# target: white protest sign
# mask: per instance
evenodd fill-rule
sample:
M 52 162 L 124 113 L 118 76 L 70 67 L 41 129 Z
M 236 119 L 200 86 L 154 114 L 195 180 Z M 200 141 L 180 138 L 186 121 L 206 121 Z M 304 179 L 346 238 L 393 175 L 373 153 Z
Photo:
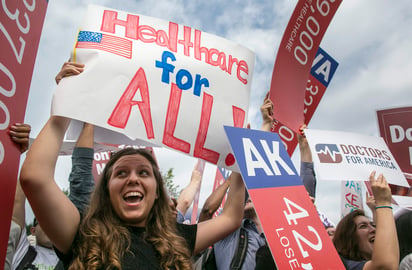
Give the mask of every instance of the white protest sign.
M 378 174 L 383 173 L 389 183 L 404 186 L 409 186 L 404 176 L 395 160 L 384 141 L 381 137 L 368 136 L 352 133 L 343 132 L 307 129 L 305 131 L 312 154 L 315 165 L 316 174 L 319 180 L 367 181 L 369 178 L 370 173 L 375 170 Z
M 223 125 L 245 127 L 249 103 L 250 89 L 254 63 L 254 54 L 244 47 L 219 37 L 194 29 L 171 22 L 98 6 L 91 5 L 88 9 L 86 20 L 81 26 L 73 54 L 78 62 L 86 64 L 82 74 L 61 80 L 54 95 L 52 113 L 87 122 L 109 130 L 122 133 L 134 140 L 138 138 L 153 144 L 167 147 L 224 167 L 231 167 L 234 163 L 231 158 L 229 145 L 225 138 Z M 112 141 L 100 141 L 100 134 L 96 133 L 95 141 L 110 143 Z
M 363 204 L 362 187 L 361 182 L 355 181 L 342 181 L 341 184 L 341 217 L 342 217 L 353 211 L 357 209 L 363 209 Z
M 392 197 L 399 206 L 407 208 L 412 208 L 412 197 L 406 196 L 393 195 Z

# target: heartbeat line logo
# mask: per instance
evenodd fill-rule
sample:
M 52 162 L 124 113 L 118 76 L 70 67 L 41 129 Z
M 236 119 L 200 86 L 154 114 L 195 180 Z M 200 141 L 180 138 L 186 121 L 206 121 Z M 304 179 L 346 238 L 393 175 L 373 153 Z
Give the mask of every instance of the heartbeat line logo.
M 315 149 L 321 163 L 338 163 L 342 162 L 342 156 L 336 144 L 318 144 L 316 146 L 315 144 Z

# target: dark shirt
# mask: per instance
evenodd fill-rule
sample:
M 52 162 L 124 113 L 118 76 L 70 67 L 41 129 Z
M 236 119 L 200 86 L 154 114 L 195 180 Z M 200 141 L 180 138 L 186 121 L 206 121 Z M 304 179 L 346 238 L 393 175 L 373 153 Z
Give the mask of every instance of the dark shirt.
M 74 147 L 72 155 L 72 167 L 71 172 L 69 176 L 69 186 L 70 190 L 69 194 L 69 198 L 73 203 L 79 211 L 82 216 L 89 203 L 89 201 L 95 185 L 92 172 L 92 168 L 94 156 L 94 151 L 92 148 L 78 147 Z
M 152 245 L 144 240 L 143 237 L 146 228 L 131 227 L 127 227 L 131 235 L 131 241 L 130 252 L 126 252 L 122 260 L 122 270 L 135 269 L 143 270 L 156 269 L 161 269 L 160 264 L 160 258 L 157 252 Z M 193 253 L 195 245 L 196 236 L 197 230 L 197 225 L 191 225 L 177 224 L 178 233 L 186 240 L 187 246 L 190 252 Z M 73 259 L 73 253 L 65 255 L 60 252 L 56 250 L 56 253 L 63 262 L 65 266 L 65 269 L 67 269 Z
M 301 162 L 300 171 L 300 176 L 305 187 L 310 196 L 315 198 L 316 196 L 316 178 L 314 170 L 314 164 L 311 162 Z
M 341 259 L 344 265 L 347 270 L 362 270 L 364 266 L 367 261 L 356 261 L 347 259 L 341 256 Z

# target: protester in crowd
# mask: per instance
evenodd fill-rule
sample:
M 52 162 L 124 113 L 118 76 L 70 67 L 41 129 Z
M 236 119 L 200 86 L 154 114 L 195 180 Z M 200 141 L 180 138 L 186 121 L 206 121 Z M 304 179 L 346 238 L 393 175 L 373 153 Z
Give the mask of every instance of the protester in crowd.
M 25 232 L 25 199 L 24 194 L 21 189 L 19 183 L 17 183 L 13 210 L 8 242 L 6 255 L 4 269 L 7 270 L 11 269 L 13 257 L 19 242 L 20 236 L 22 232 Z M 8 133 L 11 139 L 17 146 L 21 154 L 28 150 L 29 144 L 29 137 L 31 129 L 30 125 L 17 123 L 9 127 L 10 128 Z
M 20 181 L 39 222 L 52 241 L 60 256 L 70 269 L 87 268 L 135 268 L 146 269 L 144 267 L 186 269 L 190 268 L 190 256 L 206 248 L 213 243 L 223 238 L 240 226 L 241 221 L 244 196 L 244 186 L 240 174 L 232 173 L 232 182 L 227 201 L 221 215 L 211 220 L 195 225 L 176 225 L 175 218 L 170 210 L 169 201 L 158 167 L 151 154 L 141 149 L 124 149 L 114 154 L 106 165 L 103 174 L 92 196 L 89 208 L 85 216 L 81 217 L 75 206 L 61 191 L 54 180 L 55 167 L 62 141 L 70 120 L 59 116 L 51 116 L 34 142 L 21 169 Z
M 224 181 L 221 185 L 212 192 L 205 201 L 199 216 L 198 222 L 202 222 L 211 219 L 216 211 L 217 211 L 220 205 L 221 205 L 224 198 L 230 185 L 231 178 L 229 176 L 228 179 Z
M 9 242 L 12 241 L 18 242 L 12 262 L 11 269 L 18 269 L 22 267 L 34 266 L 38 269 L 52 269 L 58 264 L 58 258 L 55 253 L 51 242 L 35 218 L 31 230 L 31 235 L 34 236 L 36 245 L 30 248 L 30 244 L 25 234 L 25 196 L 18 182 L 17 186 L 14 206 L 13 211 L 13 220 L 18 224 L 19 232 L 18 236 L 15 240 L 9 239 Z M 90 195 L 94 187 L 94 182 L 91 170 L 93 159 L 93 126 L 85 123 L 83 128 L 73 150 L 72 161 L 72 169 L 69 178 L 69 197 L 73 202 L 81 213 L 87 207 Z M 30 126 L 24 124 L 20 127 L 30 131 Z M 12 222 L 12 228 L 17 226 Z M 27 141 L 29 136 L 27 133 Z
M 191 179 L 189 183 L 182 191 L 179 196 L 177 200 L 176 208 L 177 212 L 177 220 L 180 224 L 185 222 L 185 216 L 187 211 L 194 200 L 197 192 L 199 191 L 201 183 L 202 177 L 202 175 L 195 167 L 192 172 Z
M 376 225 L 365 215 L 363 210 L 355 210 L 341 219 L 337 226 L 333 241 L 336 249 L 341 257 L 346 269 L 398 269 L 399 265 L 399 250 L 397 234 L 391 206 L 391 190 L 384 176 L 381 173 L 376 179 L 375 172 L 371 172 L 369 179 L 376 205 Z
M 94 189 L 95 183 L 92 172 L 92 169 L 94 157 L 94 125 L 87 123 L 83 123 L 83 127 L 74 147 L 72 154 L 72 169 L 69 178 L 69 198 L 77 208 L 82 216 L 88 206 L 91 195 Z
M 18 181 L 13 211 L 13 220 L 11 224 L 12 229 L 9 238 L 9 246 L 11 242 L 15 246 L 8 251 L 5 269 L 18 269 L 31 266 L 37 269 L 58 269 L 57 263 L 58 259 L 52 247 L 51 242 L 40 226 L 37 222 L 36 218 L 34 219 L 30 237 L 34 238 L 34 246 L 25 235 L 25 196 Z M 91 193 L 94 187 L 94 182 L 91 170 L 93 159 L 93 126 L 89 124 L 85 124 L 73 150 L 72 161 L 72 170 L 69 179 L 69 197 L 74 203 L 80 212 L 87 206 Z M 21 152 L 28 150 L 29 140 L 30 126 L 26 124 L 17 124 L 11 127 L 10 135 L 15 142 L 20 144 Z M 56 83 L 59 83 L 62 78 L 74 74 L 80 74 L 83 70 L 82 65 L 65 63 L 56 77 Z
M 263 256 L 256 257 L 257 251 L 261 248 L 267 246 L 266 240 L 259 220 L 256 213 L 252 202 L 250 198 L 248 198 L 243 202 L 247 202 L 244 207 L 243 221 L 241 226 L 236 231 L 229 235 L 224 239 L 218 242 L 213 245 L 213 252 L 206 261 L 206 264 L 211 267 L 215 266 L 218 269 L 242 269 L 244 270 L 255 269 L 256 265 L 261 265 L 257 260 L 268 261 L 270 262 L 270 267 L 266 269 L 276 269 L 273 259 L 270 252 L 266 252 L 262 249 L 260 254 Z M 272 117 L 273 111 L 273 105 L 267 94 L 261 107 L 262 120 L 263 120 L 261 129 L 267 131 L 271 126 L 273 121 Z M 231 182 L 229 191 L 232 189 L 232 182 Z M 214 259 L 215 264 L 209 262 Z M 214 268 L 205 268 L 209 270 Z
M 52 247 L 52 245 L 49 239 L 35 219 L 30 230 L 36 241 L 36 246 L 31 246 L 26 235 L 25 208 L 25 195 L 22 190 L 18 181 L 17 183 L 12 218 L 10 234 L 9 233 L 8 247 L 6 259 L 5 269 L 22 269 L 29 266 L 34 267 L 37 269 L 54 269 L 58 261 L 58 259 Z M 13 141 L 20 144 L 20 149 L 22 153 L 28 149 L 29 143 L 29 138 L 31 127 L 27 124 L 16 124 L 11 127 L 10 135 Z
M 316 195 L 316 176 L 314 170 L 314 166 L 311 151 L 306 138 L 304 134 L 305 129 L 308 127 L 304 123 L 300 128 L 300 133 L 297 133 L 298 144 L 299 146 L 301 166 L 300 167 L 300 176 L 307 191 L 312 200 L 315 201 Z
M 300 170 L 300 176 L 305 187 L 311 200 L 315 205 L 318 214 L 325 228 L 328 232 L 329 236 L 331 236 L 329 233 L 335 232 L 334 231 L 335 224 L 322 212 L 317 208 L 315 203 L 316 193 L 316 185 L 317 183 L 311 151 L 304 132 L 307 127 L 304 123 L 300 128 L 300 133 L 297 134 L 298 144 L 299 146 L 301 163 Z
M 412 211 L 407 211 L 399 216 L 395 221 L 398 239 L 399 241 L 400 261 L 400 265 L 399 270 L 412 270 Z
M 217 269 L 233 269 L 232 267 L 237 266 L 235 269 L 255 269 L 258 259 L 256 256 L 257 251 L 261 248 L 267 245 L 263 230 L 255 211 L 254 206 L 250 198 L 249 197 L 244 208 L 244 212 L 243 221 L 241 227 L 233 233 L 224 239 L 214 244 L 213 246 Z M 247 242 L 246 247 L 240 248 L 239 245 L 240 239 Z M 269 256 L 268 260 L 273 262 L 270 252 L 265 254 Z M 265 260 L 264 256 L 258 258 Z M 277 268 L 269 268 L 273 270 Z
M 217 210 L 221 204 L 226 194 L 230 184 L 231 177 L 227 177 L 229 178 L 217 188 L 209 195 L 204 204 L 198 218 L 198 223 L 206 221 L 212 218 L 214 214 Z M 216 265 L 213 252 L 213 249 L 210 247 L 198 254 L 192 257 L 193 265 L 193 270 L 208 269 L 216 269 Z
M 92 172 L 92 169 L 94 157 L 94 125 L 87 123 L 83 123 L 82 129 L 73 149 L 72 156 L 72 168 L 69 177 L 69 198 L 79 211 L 82 216 L 89 203 L 91 194 L 94 189 L 95 183 Z M 62 79 L 71 76 L 81 74 L 84 70 L 84 64 L 73 62 L 65 62 L 55 78 L 56 84 L 59 84 Z

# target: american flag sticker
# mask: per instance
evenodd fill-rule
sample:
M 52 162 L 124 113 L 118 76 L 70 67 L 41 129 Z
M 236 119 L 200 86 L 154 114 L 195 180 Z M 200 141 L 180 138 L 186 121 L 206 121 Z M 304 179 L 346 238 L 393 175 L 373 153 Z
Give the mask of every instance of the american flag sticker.
M 88 31 L 80 31 L 78 35 L 78 39 L 76 44 L 76 48 L 95 49 L 104 51 L 118 55 L 126 58 L 131 59 L 132 55 L 132 41 L 124 38 L 119 37 L 101 33 Z

